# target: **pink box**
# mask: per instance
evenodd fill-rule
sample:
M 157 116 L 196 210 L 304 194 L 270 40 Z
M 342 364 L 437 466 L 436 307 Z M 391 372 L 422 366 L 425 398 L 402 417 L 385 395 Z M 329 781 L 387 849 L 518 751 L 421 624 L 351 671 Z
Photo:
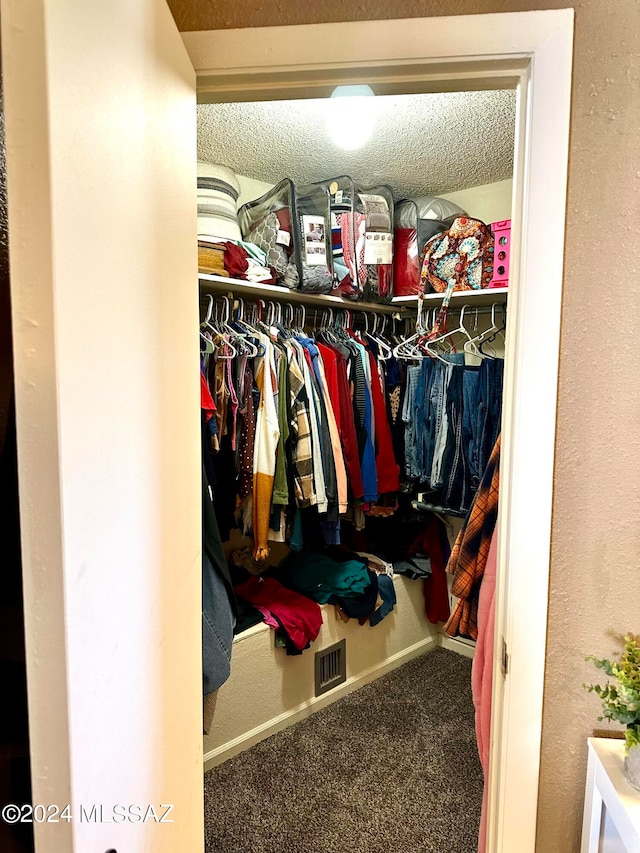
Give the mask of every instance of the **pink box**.
M 490 227 L 494 235 L 494 268 L 493 277 L 488 286 L 491 288 L 507 287 L 509 278 L 510 245 L 511 237 L 511 219 L 491 223 Z

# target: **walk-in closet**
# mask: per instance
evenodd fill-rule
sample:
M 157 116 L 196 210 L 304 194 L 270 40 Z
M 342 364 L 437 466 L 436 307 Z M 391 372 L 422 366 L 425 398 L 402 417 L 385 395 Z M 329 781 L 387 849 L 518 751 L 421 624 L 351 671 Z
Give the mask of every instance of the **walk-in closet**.
M 355 702 L 380 679 L 400 667 L 396 689 L 410 696 L 412 678 L 428 693 L 441 693 L 442 715 L 458 701 L 469 731 L 474 730 L 470 672 L 476 634 L 452 590 L 454 575 L 445 571 L 453 546 L 473 502 L 500 431 L 508 286 L 516 96 L 513 89 L 383 96 L 355 91 L 325 99 L 198 105 L 198 188 L 201 339 L 205 475 L 224 552 L 226 583 L 234 586 L 234 626 L 229 678 L 205 700 L 205 770 L 217 769 L 207 777 L 205 802 L 221 800 L 220 788 L 264 789 L 264 782 L 235 757 L 264 740 L 262 757 L 241 760 L 296 765 L 297 726 L 338 725 L 320 718 L 356 690 Z M 284 362 L 300 343 L 321 361 L 319 401 L 342 445 L 343 491 L 333 471 L 334 519 L 324 491 L 309 501 L 301 473 L 280 439 L 268 445 L 267 456 L 276 458 L 263 522 L 257 517 L 253 452 L 261 452 L 254 424 L 247 429 L 247 404 L 257 409 L 264 396 L 254 384 L 268 336 Z M 421 278 L 425 243 L 442 235 L 458 216 L 476 220 L 491 233 L 492 247 L 482 280 L 440 293 Z M 433 849 L 462 849 L 477 837 L 482 784 L 476 744 L 464 738 L 461 751 L 451 739 L 442 778 L 458 763 L 468 769 L 458 779 L 457 807 L 464 810 L 452 835 L 433 833 Z M 347 351 L 355 340 L 371 348 L 372 384 L 382 391 L 375 414 L 370 461 L 374 482 L 367 487 L 366 454 L 339 424 L 352 405 L 358 418 L 355 364 Z M 374 269 L 368 248 L 348 250 L 354 198 L 361 204 L 362 232 L 373 230 L 368 205 L 376 205 L 393 248 Z M 218 826 L 214 807 L 206 811 L 205 832 L 213 851 L 233 831 L 231 814 Z M 336 568 L 359 559 L 365 580 L 347 590 Z M 286 281 L 299 228 L 303 268 L 294 287 Z M 309 479 L 330 492 L 330 478 L 320 459 L 312 459 Z M 438 405 L 452 420 L 438 436 L 427 436 Z M 297 417 L 288 404 L 272 417 L 288 430 Z M 289 401 L 293 397 L 276 366 L 272 387 Z M 316 287 L 318 268 L 330 267 L 332 283 Z M 368 573 L 376 579 L 373 599 L 362 596 Z M 343 390 L 333 360 L 346 355 Z M 413 712 L 400 701 L 397 727 Z M 303 776 L 315 777 L 300 746 Z M 438 707 L 424 725 L 438 731 Z M 278 468 L 286 460 L 295 469 L 286 476 Z M 365 725 L 375 744 L 376 720 Z M 207 822 L 216 826 L 217 835 L 207 835 Z M 276 844 L 273 826 L 263 835 Z M 370 261 L 359 276 L 357 260 Z M 322 596 L 315 591 L 329 578 Z M 286 830 L 277 843 L 288 844 Z M 323 442 L 318 430 L 310 441 Z M 408 745 L 406 760 L 416 759 Z
M 451 659 L 467 689 L 470 646 L 427 618 L 426 580 L 367 566 L 379 584 L 373 612 L 356 616 L 307 596 L 318 633 L 301 654 L 287 654 L 287 638 L 260 622 L 232 639 L 235 615 L 227 604 L 225 630 L 208 638 L 221 653 L 218 690 L 205 691 L 211 723 L 203 745 L 203 615 L 241 568 L 261 594 L 269 576 L 248 571 L 254 560 L 288 560 L 292 534 L 331 536 L 342 549 L 349 535 L 395 524 L 404 498 L 399 487 L 355 505 L 348 497 L 357 465 L 348 473 L 345 514 L 338 450 L 363 398 L 367 450 L 380 483 L 376 451 L 409 432 L 416 470 L 432 474 L 409 409 L 399 408 L 406 433 L 392 430 L 382 379 L 391 363 L 383 347 L 407 346 L 406 369 L 417 386 L 431 357 L 413 360 L 411 347 L 429 347 L 460 324 L 467 330 L 439 343 L 437 365 L 475 346 L 497 362 L 505 334 L 495 658 L 501 679 L 494 679 L 488 849 L 532 853 L 535 845 L 543 697 L 573 27 L 571 10 L 179 32 L 164 0 L 98 6 L 81 15 L 78 7 L 27 0 L 3 5 L 2 50 L 6 127 L 11 291 L 32 794 L 33 803 L 71 805 L 74 820 L 33 824 L 36 849 L 203 851 L 203 770 L 223 774 L 244 756 L 274 771 L 262 784 L 247 772 L 233 781 L 260 788 L 268 803 L 279 790 L 290 815 L 286 850 L 304 851 L 308 814 L 355 818 L 359 842 L 382 821 L 379 800 L 400 801 L 385 772 L 411 733 L 394 721 L 407 718 L 427 737 L 418 751 L 450 760 L 463 741 L 477 754 L 470 703 L 465 738 L 454 717 L 459 703 L 437 691 L 424 698 L 410 688 L 431 683 Z M 263 118 L 248 156 L 234 163 L 223 149 L 197 152 L 197 105 L 328 100 L 335 87 L 365 82 L 378 98 L 452 92 L 512 92 L 510 168 L 493 176 L 472 175 L 455 145 L 470 140 L 475 155 L 493 122 L 487 109 L 466 129 L 457 114 L 437 135 L 439 151 L 451 151 L 463 179 L 431 184 L 426 153 L 436 145 L 424 132 L 406 153 L 388 146 L 366 173 L 344 153 L 339 163 L 324 162 L 330 143 L 309 159 L 321 171 L 302 175 L 283 159 L 276 174 L 252 172 L 246 163 L 270 142 Z M 238 354 L 272 393 L 267 423 L 278 413 L 274 365 L 278 343 L 292 347 L 315 408 L 309 422 L 326 454 L 314 457 L 311 431 L 311 478 L 335 514 L 311 531 L 289 506 L 256 501 L 261 539 L 235 537 L 256 526 L 253 505 L 241 507 L 243 527 L 227 532 L 213 509 L 209 478 L 203 478 L 203 439 L 213 440 L 215 431 L 254 400 L 253 383 L 238 384 Z M 488 225 L 512 220 L 508 299 L 479 294 L 477 302 L 452 292 L 443 329 L 442 296 L 394 302 L 388 259 L 397 195 L 442 198 Z M 282 205 L 268 210 L 278 221 L 275 258 L 229 250 L 231 264 L 255 280 L 237 279 L 213 246 L 204 246 L 210 270 L 198 276 L 198 160 L 232 171 L 238 222 L 244 205 L 290 180 L 304 228 L 288 246 Z M 297 766 L 278 778 L 278 754 L 260 752 L 275 738 L 307 744 L 344 773 L 342 794 L 316 774 L 319 799 L 300 808 Z M 80 804 L 172 804 L 174 822 L 84 822 L 76 818 Z M 408 511 L 437 520 L 440 547 L 450 547 L 466 498 L 461 494 L 458 515 L 435 503 L 431 487 L 406 495 Z M 359 769 L 346 770 L 351 751 L 330 736 L 349 719 L 359 727 L 362 765 L 381 761 L 376 786 L 360 785 L 358 809 L 352 809 Z M 507 183 L 512 168 L 514 201 L 487 212 L 460 195 L 469 188 Z M 264 497 L 281 432 L 274 428 L 254 457 Z M 220 342 L 213 333 L 225 335 L 225 363 L 203 384 L 197 366 Z M 448 772 L 431 768 L 435 779 L 413 779 L 401 795 L 415 804 L 415 791 L 438 788 Z M 402 159 L 424 182 L 394 187 L 393 166 Z M 398 714 L 371 713 L 378 688 L 399 700 Z M 289 130 L 285 150 L 313 150 L 298 121 Z M 425 723 L 426 698 L 451 719 L 444 730 Z M 339 831 L 308 846 L 327 852 L 348 846 Z M 203 551 L 230 575 L 212 573 L 203 599 Z M 201 521 L 205 504 L 219 532 L 203 542 Z M 220 174 L 207 173 L 207 192 L 228 196 Z M 331 387 L 308 338 L 326 347 Z M 206 780 L 208 820 L 223 785 Z M 336 222 L 315 209 L 325 190 L 332 198 Z M 395 453 L 389 479 L 406 474 L 407 457 Z M 324 721 L 329 735 L 319 742 L 303 727 Z M 395 811 L 396 839 L 416 825 Z M 249 222 L 268 244 L 275 222 Z M 440 583 L 435 601 L 457 609 L 445 585 Z M 250 844 L 228 825 L 227 837 L 245 853 Z M 379 533 L 385 552 L 407 540 Z M 213 397 L 229 388 L 225 417 Z M 344 381 L 341 347 L 354 359 Z M 260 819 L 261 807 L 248 796 L 246 812 Z M 366 124 L 348 112 L 337 127 Z M 384 754 L 368 736 L 388 734 Z M 419 849 L 425 826 L 402 849 Z M 261 183 L 241 197 L 244 177 Z M 362 449 L 355 431 L 355 455 L 362 475 Z M 286 286 L 269 283 L 272 263 Z M 237 345 L 234 337 L 243 323 L 252 328 Z M 376 435 L 375 409 L 388 420 Z M 314 476 L 325 463 L 336 479 Z M 212 487 L 217 501 L 238 497 Z M 284 340 L 272 340 L 270 329 L 281 326 Z M 429 572 L 416 552 L 412 568 Z M 235 216 L 220 196 L 220 213 Z M 403 712 L 410 697 L 417 715 Z M 428 663 L 429 677 L 413 668 Z

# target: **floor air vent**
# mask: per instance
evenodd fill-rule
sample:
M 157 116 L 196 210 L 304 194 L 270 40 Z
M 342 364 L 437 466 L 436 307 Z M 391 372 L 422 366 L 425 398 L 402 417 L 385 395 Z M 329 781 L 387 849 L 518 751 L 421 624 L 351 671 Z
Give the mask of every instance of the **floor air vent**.
M 323 694 L 346 681 L 346 640 L 343 640 L 315 654 L 315 693 L 316 697 Z

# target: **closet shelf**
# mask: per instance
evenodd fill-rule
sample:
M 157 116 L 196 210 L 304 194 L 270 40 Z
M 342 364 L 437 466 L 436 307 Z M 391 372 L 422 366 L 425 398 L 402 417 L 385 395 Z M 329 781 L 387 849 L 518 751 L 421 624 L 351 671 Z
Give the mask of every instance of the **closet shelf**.
M 266 300 L 280 300 L 294 304 L 315 305 L 333 308 L 341 308 L 356 311 L 362 311 L 392 314 L 405 310 L 403 305 L 362 302 L 354 302 L 334 296 L 300 292 L 276 285 L 251 283 L 246 281 L 209 274 L 199 273 L 199 282 L 201 291 L 207 293 L 228 293 L 238 296 L 252 298 L 262 298 Z
M 300 292 L 278 285 L 254 283 L 212 274 L 199 273 L 199 280 L 201 291 L 207 293 L 228 293 L 249 298 L 258 298 L 282 300 L 294 304 L 313 305 L 390 314 L 411 310 L 417 308 L 418 296 L 394 297 L 390 304 L 351 301 L 334 296 Z M 454 292 L 451 298 L 451 307 L 466 305 L 473 307 L 489 306 L 493 304 L 507 304 L 508 288 L 488 288 L 481 290 L 474 290 Z M 439 293 L 429 293 L 424 296 L 424 307 L 440 305 L 444 296 Z
M 490 288 L 479 290 L 454 291 L 451 298 L 450 307 L 466 305 L 474 307 L 479 306 L 489 306 L 493 304 L 506 304 L 509 288 Z M 412 296 L 394 297 L 391 305 L 400 307 L 411 308 L 417 306 L 419 296 Z M 442 302 L 443 294 L 439 293 L 430 293 L 424 295 L 424 307 L 437 306 Z

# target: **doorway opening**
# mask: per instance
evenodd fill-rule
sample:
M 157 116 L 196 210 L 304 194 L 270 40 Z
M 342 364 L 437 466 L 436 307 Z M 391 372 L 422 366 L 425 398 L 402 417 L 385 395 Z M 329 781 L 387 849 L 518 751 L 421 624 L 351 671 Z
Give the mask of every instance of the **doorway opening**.
M 385 93 L 514 88 L 517 93 L 516 132 L 512 216 L 513 249 L 510 285 L 510 336 L 507 342 L 503 428 L 501 503 L 495 662 L 505 646 L 511 663 L 508 674 L 494 682 L 493 727 L 489 803 L 489 849 L 510 849 L 510 843 L 534 850 L 544 670 L 553 462 L 567 159 L 572 27 L 572 11 L 475 16 L 473 55 L 448 18 L 183 34 L 197 74 L 200 103 L 271 100 L 300 97 L 328 97 L 337 85 L 365 82 Z M 549 333 L 542 358 L 535 358 L 537 329 L 542 321 Z M 526 534 L 533 507 L 541 523 L 533 550 Z
M 373 135 L 355 150 L 344 150 L 340 136 L 332 142 L 333 99 L 314 98 L 201 104 L 198 108 L 198 152 L 204 187 L 229 180 L 240 194 L 236 206 L 255 206 L 262 222 L 262 207 L 275 192 L 274 206 L 280 204 L 281 182 L 292 180 L 299 206 L 325 185 L 338 209 L 346 206 L 351 181 L 359 187 L 388 187 L 396 204 L 403 198 L 416 198 L 437 208 L 470 216 L 487 224 L 511 219 L 517 89 L 500 89 L 378 95 L 362 106 L 374 117 Z M 410 579 L 395 575 L 394 584 L 397 607 L 380 628 L 355 631 L 336 625 L 332 606 L 323 607 L 323 625 L 312 649 L 347 641 L 353 666 L 321 704 L 317 700 L 308 652 L 292 662 L 283 649 L 271 650 L 273 632 L 252 628 L 236 634 L 229 681 L 218 689 L 212 726 L 203 743 L 207 770 L 417 656 L 440 646 L 468 657 L 473 656 L 473 640 L 447 637 L 440 625 L 433 625 L 425 612 L 422 577 Z M 370 516 L 358 536 L 362 548 L 398 565 L 399 552 L 385 551 L 385 541 L 405 539 L 404 548 L 409 549 L 418 529 L 424 528 L 428 517 L 412 510 L 410 499 L 417 499 L 420 487 L 405 471 L 405 458 L 393 459 L 402 469 L 400 505 L 389 522 Z M 225 548 L 230 564 L 253 547 L 252 536 L 241 537 L 230 516 L 236 506 L 225 498 L 236 489 L 225 460 L 231 449 L 222 442 L 212 458 L 219 482 L 212 484 Z M 279 299 L 287 305 L 286 292 L 213 274 L 200 276 L 203 316 L 212 293 L 221 312 L 227 295 L 239 310 L 238 300 Z M 465 319 L 475 333 L 487 332 L 498 314 L 506 319 L 506 289 L 498 288 L 483 293 L 483 305 L 472 307 L 456 296 L 448 317 L 451 330 Z M 371 318 L 380 306 L 315 297 L 306 312 L 309 335 L 328 321 L 322 310 L 351 310 L 356 322 L 366 308 Z M 386 308 L 404 316 L 401 333 L 408 337 L 415 332 L 418 300 L 415 294 L 394 298 Z M 203 215 L 198 236 L 227 234 L 228 220 L 220 211 L 224 199 L 213 189 L 211 223 Z M 454 799 L 462 809 L 455 823 L 460 831 L 480 815 L 481 790 L 475 804 L 459 775 L 460 793 Z M 210 775 L 205 790 L 205 814 L 211 814 L 207 798 L 215 798 L 220 816 L 225 812 L 224 783 L 220 794 L 211 779 L 231 779 L 230 767 Z M 291 554 L 283 545 L 275 547 L 268 559 L 268 576 L 281 580 L 281 568 Z M 442 527 L 451 547 L 462 524 L 464 512 L 444 512 Z M 222 411 L 225 402 L 216 390 L 214 357 L 204 368 L 215 403 Z M 355 542 L 350 521 L 341 520 L 341 544 L 346 549 Z M 468 723 L 473 727 L 473 706 L 468 690 L 459 695 Z M 460 677 L 445 655 L 441 672 L 443 682 Z M 339 128 L 348 137 L 352 119 L 348 97 Z M 491 352 L 502 361 L 504 357 L 504 341 L 500 338 Z M 251 573 L 236 569 L 237 585 L 243 588 Z M 432 293 L 430 305 L 434 319 L 442 297 Z M 477 825 L 465 828 L 465 839 L 477 837 Z M 466 356 L 467 364 L 479 368 L 481 357 Z M 454 839 L 442 838 L 442 847 L 454 849 Z M 477 794 L 477 778 L 469 779 L 469 789 Z M 336 233 L 335 222 L 326 220 L 327 230 Z M 314 213 L 320 213 L 323 196 L 321 192 Z M 260 231 L 250 242 L 264 243 Z M 282 825 L 288 811 L 282 806 Z M 274 796 L 271 812 L 279 807 Z M 454 746 L 449 757 L 456 764 Z M 236 797 L 230 810 L 239 808 Z M 235 377 L 236 361 L 230 360 Z

